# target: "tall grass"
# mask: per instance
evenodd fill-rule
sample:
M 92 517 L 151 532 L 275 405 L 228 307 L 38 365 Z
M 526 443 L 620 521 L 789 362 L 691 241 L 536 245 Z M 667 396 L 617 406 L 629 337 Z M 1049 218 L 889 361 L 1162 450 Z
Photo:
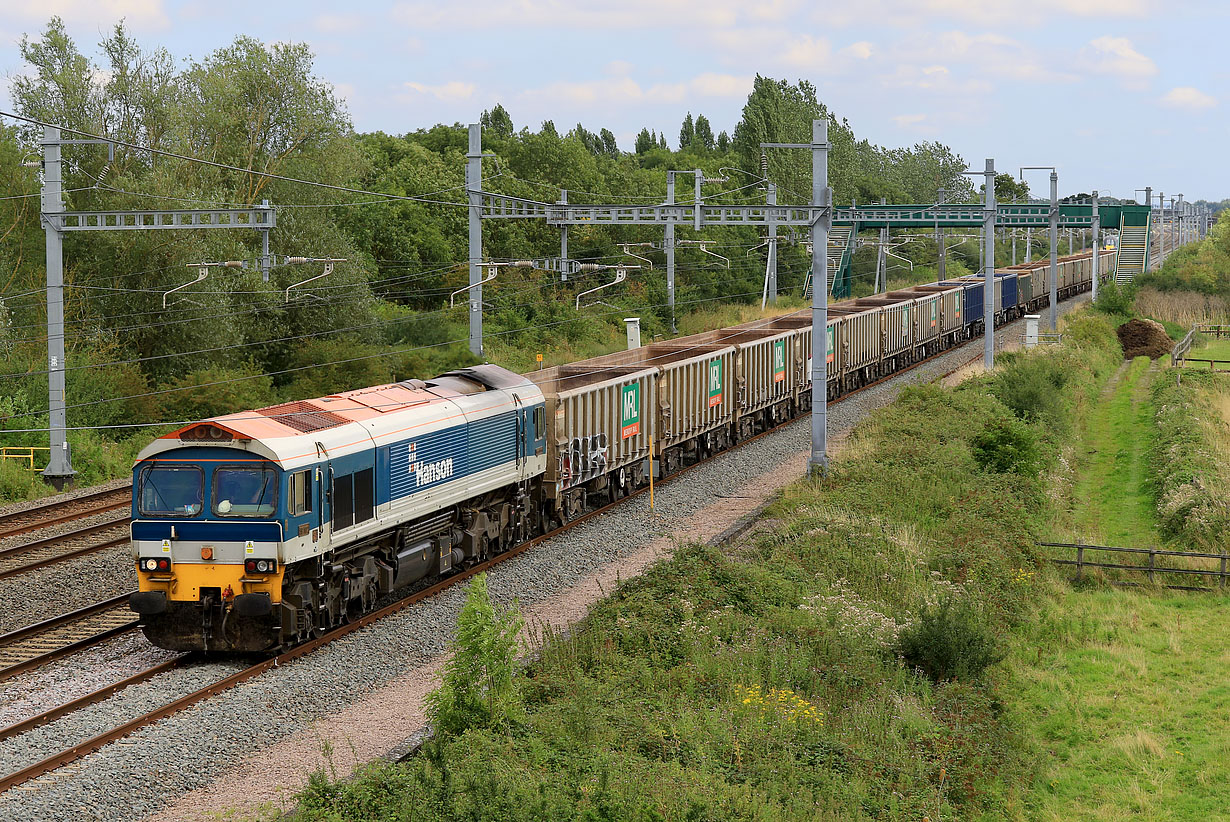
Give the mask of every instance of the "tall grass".
M 1175 323 L 1189 328 L 1196 323 L 1230 323 L 1230 298 L 1191 291 L 1162 291 L 1155 288 L 1143 287 L 1136 292 L 1135 309 L 1139 314 L 1161 321 Z

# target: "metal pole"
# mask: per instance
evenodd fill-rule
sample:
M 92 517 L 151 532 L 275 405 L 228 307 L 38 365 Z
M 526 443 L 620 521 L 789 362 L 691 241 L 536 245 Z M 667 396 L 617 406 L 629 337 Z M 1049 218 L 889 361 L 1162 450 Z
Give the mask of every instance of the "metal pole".
M 984 367 L 989 372 L 994 366 L 995 298 L 995 222 L 997 205 L 995 195 L 995 175 L 994 160 L 989 158 L 985 162 L 985 201 L 984 232 L 985 237 L 984 258 L 985 265 L 984 282 Z
M 1049 272 L 1049 319 L 1052 332 L 1057 332 L 1057 260 L 1058 238 L 1058 178 L 1057 172 L 1052 171 L 1050 175 L 1050 192 L 1049 231 L 1050 249 Z
M 466 181 L 469 200 L 469 223 L 468 242 L 470 299 L 469 346 L 472 353 L 479 358 L 483 358 L 482 273 L 480 265 L 482 254 L 481 203 L 482 168 L 481 124 L 470 124 L 466 172 Z
M 269 248 L 270 234 L 270 229 L 261 229 L 262 255 L 260 263 L 260 267 L 262 274 L 262 281 L 267 282 L 270 280 L 272 261 Z M 269 201 L 266 199 L 262 201 L 262 208 L 269 208 Z
M 777 227 L 774 217 L 770 213 L 768 231 L 768 274 L 767 297 L 769 305 L 775 305 L 777 298 Z M 769 206 L 777 206 L 777 189 L 775 184 L 767 183 L 766 202 Z
M 938 255 L 938 280 L 942 281 L 946 279 L 946 258 L 945 235 L 944 229 L 940 227 L 937 215 L 936 222 L 936 238 Z M 939 189 L 937 193 L 938 194 L 937 205 L 944 201 L 946 192 L 944 189 Z
M 62 236 L 56 227 L 44 216 L 46 243 L 46 287 L 49 388 L 49 461 L 42 476 L 59 490 L 77 473 L 72 469 L 70 449 L 66 436 L 65 355 Z M 42 200 L 42 211 L 45 216 L 63 212 L 60 131 L 57 127 L 45 126 L 43 143 L 44 165 Z
M 875 292 L 878 294 L 887 290 L 887 271 L 886 248 L 888 240 L 888 231 L 887 227 L 881 227 L 879 234 L 879 239 L 877 257 L 876 284 Z
M 1101 226 L 1099 212 L 1099 192 L 1095 189 L 1092 193 L 1091 205 L 1092 209 L 1092 250 L 1091 267 L 1092 301 L 1097 302 L 1100 273 L 1100 237 Z
M 1017 232 L 1015 228 L 1011 229 L 1010 228 L 1012 241 L 1012 264 L 1013 266 L 1017 265 Z M 1015 204 L 1015 197 L 1014 202 Z
M 1031 229 L 1026 227 L 1024 236 L 1025 240 L 1024 249 L 1024 262 L 1027 263 L 1031 262 L 1031 246 L 1032 234 Z
M 664 247 L 667 264 L 667 297 L 670 316 L 671 332 L 677 333 L 675 310 L 675 217 L 672 213 L 668 218 L 664 231 Z M 675 205 L 675 172 L 667 171 L 667 205 Z
M 694 188 L 694 231 L 700 232 L 702 225 L 702 186 L 704 178 L 702 169 L 695 169 L 694 172 L 695 183 Z
M 1165 201 L 1164 192 L 1159 191 L 1159 206 L 1158 229 L 1160 246 L 1159 255 L 1159 261 L 1164 260 L 1165 254 L 1165 234 L 1166 230 L 1165 221 Z
M 832 221 L 831 204 L 832 193 L 828 186 L 828 119 L 813 120 L 813 158 L 812 205 L 824 207 L 824 213 L 811 225 L 813 286 L 812 291 L 812 415 L 811 422 L 812 444 L 809 469 L 813 475 L 824 475 L 828 469 L 827 442 L 827 321 L 828 317 L 827 254 L 827 242 Z
M 567 281 L 569 268 L 568 248 L 569 228 L 567 224 L 561 225 L 561 263 L 560 267 L 561 275 L 561 281 Z M 559 204 L 566 205 L 568 201 L 567 190 L 561 189 Z

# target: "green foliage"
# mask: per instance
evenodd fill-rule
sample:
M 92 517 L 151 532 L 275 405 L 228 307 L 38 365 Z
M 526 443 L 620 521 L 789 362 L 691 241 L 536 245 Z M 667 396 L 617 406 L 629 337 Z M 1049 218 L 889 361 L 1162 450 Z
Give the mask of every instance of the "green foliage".
M 907 664 L 919 669 L 932 680 L 938 682 L 951 679 L 967 680 L 980 678 L 986 668 L 1002 660 L 1005 655 L 1000 642 L 971 603 L 947 596 L 937 604 L 924 606 L 915 622 L 901 631 L 899 651 Z
M 1096 309 L 1106 314 L 1114 316 L 1131 318 L 1135 314 L 1134 305 L 1137 289 L 1134 284 L 1120 284 L 1112 280 L 1100 286 L 1097 300 L 1093 303 Z
M 444 668 L 441 685 L 428 695 L 428 716 L 437 734 L 447 737 L 461 734 L 468 729 L 502 729 L 517 721 L 523 712 L 516 686 L 517 658 L 517 636 L 524 622 L 515 609 L 496 608 L 490 601 L 485 573 L 472 578 L 468 588 L 467 599 L 458 617 L 457 635 L 452 645 L 454 655 Z
M 1225 551 L 1226 534 L 1230 532 L 1230 507 L 1225 502 L 1230 489 L 1230 474 L 1221 455 L 1226 444 L 1230 444 L 1230 424 L 1223 412 L 1230 402 L 1230 383 L 1223 375 L 1184 368 L 1181 380 L 1158 379 L 1151 389 L 1157 440 L 1153 448 L 1152 473 L 1160 529 L 1164 536 L 1192 549 L 1215 552 Z
M 999 473 L 1011 473 L 1034 476 L 1041 467 L 1041 451 L 1037 435 L 1025 424 L 1018 419 L 1007 418 L 993 421 L 971 439 L 971 447 L 975 460 L 983 470 Z
M 990 392 L 1019 418 L 1028 422 L 1041 422 L 1048 426 L 1065 425 L 1065 405 L 1063 391 L 1070 377 L 1069 363 L 1059 356 L 1013 356 L 1010 361 L 1013 367 L 999 372 L 991 382 Z

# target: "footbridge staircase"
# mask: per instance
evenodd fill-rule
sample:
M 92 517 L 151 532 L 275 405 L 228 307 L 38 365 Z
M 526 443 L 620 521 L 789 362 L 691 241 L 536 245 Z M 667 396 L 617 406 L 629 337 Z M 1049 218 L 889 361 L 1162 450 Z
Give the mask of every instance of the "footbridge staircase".
M 1115 281 L 1120 284 L 1130 283 L 1135 277 L 1142 274 L 1147 270 L 1149 253 L 1149 222 L 1147 212 L 1142 221 L 1136 214 L 1130 214 L 1125 211 L 1120 229 L 1120 233 L 1115 262 Z
M 840 226 L 834 225 L 828 234 L 827 255 L 827 282 L 830 295 L 836 298 L 843 299 L 850 296 L 852 281 L 852 263 L 856 234 L 852 225 Z M 812 295 L 812 273 L 809 269 L 804 288 L 804 300 L 810 300 Z

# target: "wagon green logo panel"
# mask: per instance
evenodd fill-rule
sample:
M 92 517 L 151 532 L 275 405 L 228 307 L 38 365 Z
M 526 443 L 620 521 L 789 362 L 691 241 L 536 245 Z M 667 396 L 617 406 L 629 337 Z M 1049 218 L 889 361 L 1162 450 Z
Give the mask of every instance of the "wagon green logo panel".
M 773 343 L 773 351 L 774 381 L 775 383 L 784 381 L 786 377 L 786 365 L 785 340 L 779 340 Z
M 640 383 L 632 383 L 622 388 L 621 397 L 621 438 L 625 439 L 640 433 Z
M 834 347 L 835 326 L 828 326 L 826 330 L 826 363 L 831 364 L 834 362 Z
M 709 362 L 708 367 L 708 387 L 709 407 L 713 407 L 721 404 L 723 395 L 723 362 L 720 357 Z

